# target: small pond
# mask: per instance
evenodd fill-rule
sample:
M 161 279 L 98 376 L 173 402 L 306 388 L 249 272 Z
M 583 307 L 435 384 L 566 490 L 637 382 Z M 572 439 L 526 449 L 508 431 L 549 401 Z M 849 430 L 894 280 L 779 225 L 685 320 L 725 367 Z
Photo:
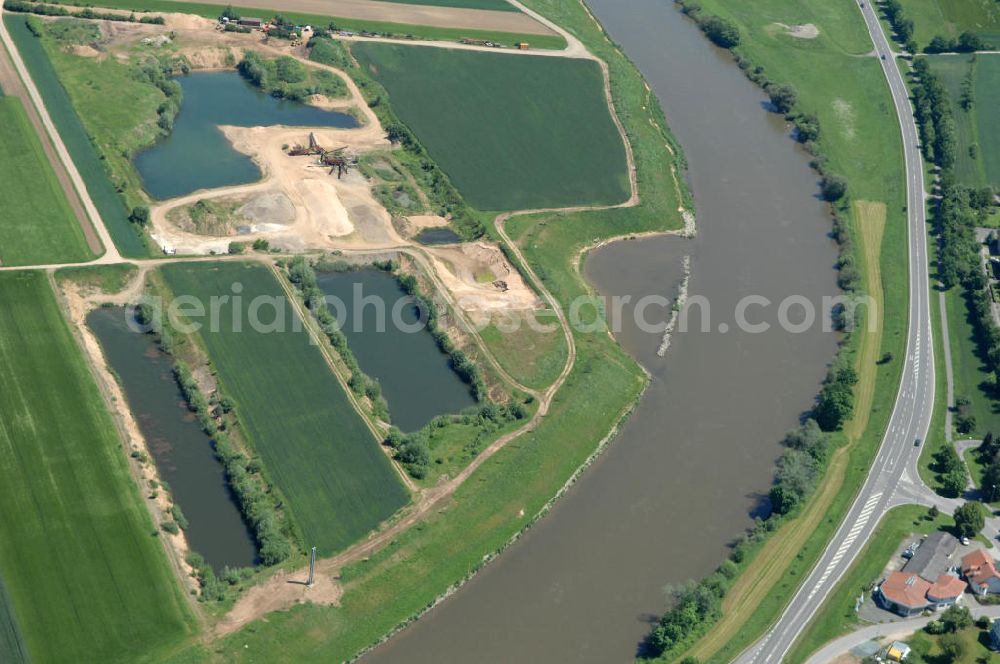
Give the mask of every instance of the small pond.
M 246 81 L 235 71 L 195 73 L 177 78 L 183 90 L 182 107 L 175 120 L 173 131 L 161 141 L 136 156 L 134 162 L 147 192 L 155 199 L 163 200 L 182 196 L 198 190 L 249 183 L 260 179 L 261 171 L 250 157 L 235 150 L 218 127 L 224 125 L 251 127 L 281 125 L 292 126 L 352 128 L 359 125 L 351 115 L 323 110 L 299 102 L 280 100 L 264 93 Z
M 433 245 L 452 244 L 461 242 L 461 237 L 449 228 L 443 227 L 437 228 L 428 228 L 424 229 L 416 236 L 416 240 L 420 243 L 426 245 Z
M 451 369 L 449 357 L 442 352 L 428 330 L 419 323 L 421 316 L 418 306 L 402 289 L 391 274 L 372 269 L 357 271 L 318 273 L 318 285 L 328 297 L 344 303 L 342 330 L 363 372 L 380 382 L 394 424 L 406 432 L 417 431 L 438 415 L 457 412 L 476 403 L 467 384 Z M 337 316 L 337 308 L 331 304 L 330 309 Z
M 137 333 L 129 326 L 130 311 L 120 307 L 94 309 L 87 317 L 87 324 L 98 339 L 108 362 L 122 385 L 132 413 L 146 441 L 162 480 L 168 484 L 174 499 L 189 523 L 185 533 L 191 548 L 200 553 L 218 573 L 224 566 L 245 567 L 255 564 L 257 553 L 253 535 L 247 527 L 227 482 L 222 465 L 214 455 L 211 441 L 189 409 L 173 374 L 173 359 L 160 350 L 152 335 Z

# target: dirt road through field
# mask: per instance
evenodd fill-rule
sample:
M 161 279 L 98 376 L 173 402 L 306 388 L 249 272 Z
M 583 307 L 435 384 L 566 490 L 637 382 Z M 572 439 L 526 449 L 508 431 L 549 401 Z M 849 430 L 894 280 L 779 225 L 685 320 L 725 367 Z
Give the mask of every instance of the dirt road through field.
M 527 15 L 516 11 L 501 11 L 409 4 L 371 0 L 283 0 L 280 4 L 280 10 L 351 19 L 359 19 L 409 25 L 429 26 L 445 28 L 541 35 L 553 35 L 551 29 Z M 241 0 L 240 6 L 263 11 L 276 9 L 276 4 L 267 0 Z M 226 5 L 225 0 L 209 0 L 210 4 Z

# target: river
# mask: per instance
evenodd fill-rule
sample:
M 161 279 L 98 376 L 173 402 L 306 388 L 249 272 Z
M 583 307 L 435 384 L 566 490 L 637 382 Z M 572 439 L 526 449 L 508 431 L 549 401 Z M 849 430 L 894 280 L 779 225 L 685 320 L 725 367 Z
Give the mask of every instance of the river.
M 752 322 L 775 322 L 779 301 L 790 295 L 802 295 L 817 306 L 823 296 L 836 294 L 836 248 L 828 236 L 830 223 L 806 155 L 793 144 L 781 119 L 765 111 L 766 96 L 743 76 L 727 54 L 711 46 L 669 0 L 589 0 L 590 8 L 651 84 L 690 163 L 689 182 L 697 203 L 697 239 L 659 238 L 613 244 L 593 253 L 585 263 L 585 275 L 604 295 L 674 295 L 683 256 L 691 256 L 690 294 L 706 298 L 711 304 L 710 332 L 677 333 L 665 357 L 655 354 L 661 339 L 628 324 L 616 337 L 651 374 L 651 385 L 612 445 L 550 513 L 498 559 L 446 601 L 370 655 L 371 662 L 547 661 L 630 662 L 652 621 L 666 608 L 663 585 L 708 575 L 723 559 L 733 538 L 750 525 L 763 504 L 783 436 L 811 406 L 836 348 L 836 336 L 815 326 L 798 335 L 775 327 L 764 333 L 739 332 L 734 322 L 737 302 L 746 295 L 765 295 L 773 305 L 747 309 Z M 794 307 L 787 317 L 796 323 L 802 316 Z

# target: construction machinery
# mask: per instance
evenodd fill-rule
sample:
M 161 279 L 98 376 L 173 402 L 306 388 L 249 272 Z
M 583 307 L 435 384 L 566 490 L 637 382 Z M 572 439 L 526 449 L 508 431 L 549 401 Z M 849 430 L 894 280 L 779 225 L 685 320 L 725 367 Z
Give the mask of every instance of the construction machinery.
M 318 156 L 319 165 L 329 166 L 331 176 L 336 170 L 338 179 L 342 177 L 347 168 L 352 164 L 357 162 L 355 158 L 350 158 L 345 154 L 346 146 L 328 150 L 319 144 L 314 133 L 309 133 L 309 146 L 294 145 L 288 151 L 289 156 Z

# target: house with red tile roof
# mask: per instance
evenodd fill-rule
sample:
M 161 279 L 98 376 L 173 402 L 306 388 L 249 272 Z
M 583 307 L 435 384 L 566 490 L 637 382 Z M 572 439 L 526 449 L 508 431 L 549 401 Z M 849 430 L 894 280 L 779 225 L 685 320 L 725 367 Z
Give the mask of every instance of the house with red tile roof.
M 979 595 L 994 594 L 1000 594 L 1000 574 L 992 557 L 984 549 L 978 549 L 962 557 L 962 573 L 973 592 Z
M 966 587 L 965 582 L 952 574 L 942 574 L 932 583 L 916 574 L 904 571 L 897 571 L 890 574 L 878 587 L 875 596 L 881 606 L 902 616 L 912 616 L 927 610 L 935 610 L 952 605 L 960 599 Z

